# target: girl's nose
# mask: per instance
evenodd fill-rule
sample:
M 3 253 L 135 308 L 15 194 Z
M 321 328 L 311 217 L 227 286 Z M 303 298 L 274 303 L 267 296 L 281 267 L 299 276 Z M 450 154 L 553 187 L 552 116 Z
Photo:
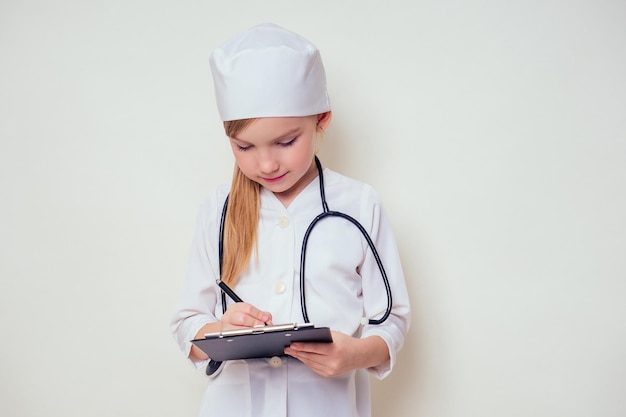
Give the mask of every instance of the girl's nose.
M 273 152 L 265 152 L 260 155 L 258 160 L 259 168 L 263 174 L 270 174 L 277 171 L 279 167 L 278 161 L 273 154 Z

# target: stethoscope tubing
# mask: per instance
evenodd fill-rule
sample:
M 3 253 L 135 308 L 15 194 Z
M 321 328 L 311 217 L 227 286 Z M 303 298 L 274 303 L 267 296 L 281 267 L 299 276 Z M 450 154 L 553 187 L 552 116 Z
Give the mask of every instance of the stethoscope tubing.
M 323 212 L 316 216 L 309 225 L 303 237 L 303 241 L 301 250 L 300 281 L 300 297 L 302 314 L 305 323 L 310 323 L 306 303 L 305 269 L 306 263 L 306 252 L 309 238 L 314 227 L 318 222 L 326 218 L 333 217 L 337 217 L 345 219 L 355 225 L 366 240 L 376 262 L 382 277 L 386 292 L 387 302 L 386 310 L 382 317 L 378 319 L 369 319 L 367 324 L 374 325 L 378 325 L 387 320 L 391 313 L 393 303 L 392 294 L 389 281 L 379 254 L 370 236 L 363 226 L 354 218 L 344 213 L 330 210 L 326 201 L 323 170 L 320 162 L 316 155 L 315 160 L 319 176 L 320 196 L 322 204 Z M 228 206 L 229 196 L 227 196 L 224 203 L 221 215 L 218 246 L 219 266 L 219 270 L 220 278 L 222 275 L 223 258 L 224 228 L 226 215 Z M 211 360 L 206 371 L 207 375 L 210 375 L 217 371 L 221 363 Z M 227 305 L 225 292 L 222 289 L 221 294 L 222 312 L 226 312 Z
M 330 217 L 338 217 L 346 219 L 356 226 L 366 240 L 378 265 L 385 287 L 387 299 L 387 307 L 383 316 L 379 319 L 369 319 L 367 324 L 376 325 L 383 323 L 390 315 L 393 303 L 392 294 L 388 278 L 381 259 L 370 236 L 361 224 L 354 218 L 344 213 L 329 210 L 320 214 L 312 221 L 304 235 L 301 253 L 300 282 L 300 292 L 301 306 L 303 318 L 306 323 L 310 323 L 306 303 L 305 273 L 306 257 L 306 251 L 309 237 L 314 226 L 323 219 Z

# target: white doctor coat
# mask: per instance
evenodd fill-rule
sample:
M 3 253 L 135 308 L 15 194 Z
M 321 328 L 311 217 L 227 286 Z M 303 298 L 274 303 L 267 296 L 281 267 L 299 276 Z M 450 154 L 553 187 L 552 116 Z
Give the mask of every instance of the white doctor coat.
M 394 236 L 377 194 L 367 185 L 326 169 L 324 175 L 326 197 L 330 210 L 343 212 L 357 219 L 369 233 L 381 257 L 390 283 L 393 299 L 393 308 L 390 317 L 380 325 L 361 324 L 363 318 L 380 318 L 385 312 L 387 300 L 384 284 L 372 253 L 357 228 L 345 219 L 333 217 L 320 220 L 311 233 L 307 249 L 306 274 L 306 298 L 309 321 L 357 337 L 380 336 L 389 348 L 390 360 L 377 368 L 353 371 L 335 378 L 324 378 L 316 374 L 296 359 L 288 357 L 225 362 L 219 371 L 210 378 L 201 407 L 200 416 L 269 417 L 370 416 L 369 372 L 379 378 L 385 377 L 392 369 L 410 323 L 410 307 L 403 274 Z M 303 236 L 311 221 L 322 212 L 318 177 L 285 208 L 272 192 L 262 188 L 260 218 L 258 230 L 258 258 L 253 254 L 248 270 L 241 276 L 234 290 L 242 299 L 262 310 L 269 311 L 275 324 L 302 322 L 299 281 L 300 257 Z M 229 188 L 224 186 L 217 189 L 201 206 L 182 295 L 172 318 L 171 329 L 178 344 L 185 354 L 189 355 L 192 339 L 205 323 L 218 321 L 222 315 L 220 290 L 215 281 L 219 277 L 218 238 L 221 212 Z M 206 367 L 207 361 L 191 362 L 198 368 Z

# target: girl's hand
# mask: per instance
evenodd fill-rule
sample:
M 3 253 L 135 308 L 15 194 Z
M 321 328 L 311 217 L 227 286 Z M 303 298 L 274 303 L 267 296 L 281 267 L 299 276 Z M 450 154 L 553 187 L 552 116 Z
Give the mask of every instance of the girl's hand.
M 272 318 L 270 313 L 261 311 L 247 303 L 240 302 L 229 305 L 225 313 L 219 322 L 213 322 L 205 324 L 195 335 L 195 339 L 200 339 L 207 333 L 217 332 L 234 328 L 251 327 L 262 325 L 272 325 Z M 203 351 L 196 346 L 192 344 L 191 349 L 188 357 L 193 360 L 206 360 L 208 357 Z
M 373 336 L 362 339 L 352 337 L 336 331 L 332 331 L 333 343 L 310 343 L 298 342 L 285 349 L 286 354 L 298 359 L 315 372 L 324 377 L 334 377 L 353 370 L 374 367 L 379 365 L 390 359 L 387 344 L 378 336 Z
M 250 327 L 268 325 L 272 325 L 272 318 L 271 314 L 260 310 L 250 304 L 242 302 L 230 304 L 221 319 L 222 329 L 228 329 L 246 327 Z

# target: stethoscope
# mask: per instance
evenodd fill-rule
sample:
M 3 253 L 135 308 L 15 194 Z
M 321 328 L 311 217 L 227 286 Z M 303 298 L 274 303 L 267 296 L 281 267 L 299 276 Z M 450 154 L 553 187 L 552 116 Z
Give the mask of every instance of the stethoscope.
M 347 220 L 357 227 L 367 242 L 372 252 L 380 272 L 386 290 L 387 304 L 386 310 L 382 317 L 378 319 L 368 319 L 366 324 L 375 325 L 379 325 L 389 318 L 392 308 L 392 296 L 389 281 L 382 262 L 375 246 L 371 238 L 365 229 L 356 219 L 345 213 L 330 210 L 326 201 L 323 172 L 321 163 L 316 155 L 315 162 L 319 176 L 320 195 L 322 204 L 323 211 L 315 217 L 308 227 L 304 235 L 301 249 L 299 282 L 300 286 L 300 296 L 302 315 L 305 323 L 310 323 L 306 303 L 305 271 L 306 261 L 306 251 L 309 238 L 313 229 L 321 220 L 331 217 L 338 217 Z M 222 211 L 220 224 L 218 248 L 219 260 L 219 269 L 220 277 L 222 274 L 224 230 L 224 226 L 228 205 L 228 201 L 229 197 L 227 195 Z M 209 375 L 213 374 L 220 366 L 220 362 L 216 362 L 211 360 L 205 372 Z M 226 298 L 226 294 L 222 289 L 221 294 L 222 312 L 225 313 L 227 308 Z
M 377 325 L 383 323 L 390 315 L 392 308 L 392 296 L 389 281 L 382 262 L 375 246 L 371 238 L 363 226 L 354 218 L 347 214 L 341 212 L 329 210 L 325 195 L 323 171 L 321 163 L 316 155 L 315 162 L 319 177 L 320 195 L 322 204 L 323 212 L 315 217 L 308 227 L 304 235 L 301 249 L 299 282 L 300 284 L 300 296 L 302 315 L 305 323 L 310 323 L 306 303 L 305 271 L 306 261 L 306 251 L 309 238 L 314 227 L 323 219 L 331 217 L 339 217 L 347 220 L 357 227 L 367 242 L 373 254 L 382 277 L 386 291 L 387 303 L 386 311 L 380 319 L 369 319 L 367 323 L 373 325 Z M 219 250 L 219 271 L 221 276 L 222 272 L 224 227 L 228 204 L 228 196 L 223 207 L 220 224 L 218 252 Z M 226 294 L 222 290 L 221 295 L 223 313 L 226 313 Z

